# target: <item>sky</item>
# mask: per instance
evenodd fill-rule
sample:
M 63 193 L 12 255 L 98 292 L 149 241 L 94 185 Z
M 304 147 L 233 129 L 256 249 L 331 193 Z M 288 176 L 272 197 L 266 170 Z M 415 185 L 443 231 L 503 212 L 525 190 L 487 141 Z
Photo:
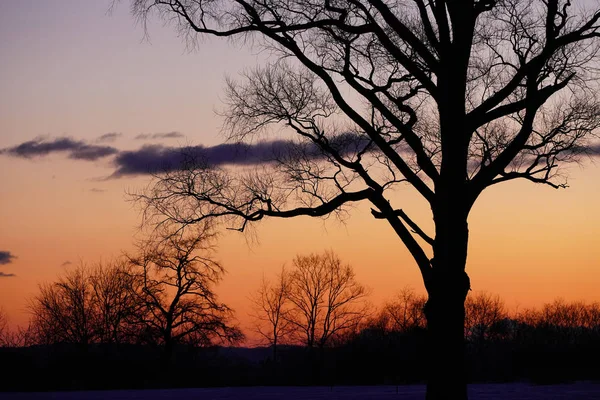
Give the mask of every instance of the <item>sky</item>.
M 133 249 L 134 238 L 139 236 L 140 212 L 125 194 L 143 188 L 150 178 L 136 174 L 152 155 L 158 164 L 170 156 L 169 149 L 181 146 L 205 146 L 217 161 L 223 152 L 222 120 L 214 112 L 222 108 L 224 79 L 266 60 L 266 54 L 221 40 L 205 40 L 192 52 L 173 30 L 158 23 L 148 25 L 148 33 L 130 16 L 126 0 L 110 11 L 112 0 L 0 1 L 0 150 L 0 214 L 0 304 L 14 325 L 27 322 L 27 300 L 37 292 L 37 284 L 52 281 L 67 268 L 109 260 Z M 569 189 L 558 190 L 521 181 L 493 186 L 480 197 L 471 214 L 468 271 L 474 290 L 499 294 L 510 308 L 538 306 L 559 297 L 569 300 L 600 301 L 600 212 L 600 169 L 597 158 L 569 168 Z M 235 232 L 223 233 L 218 244 L 218 257 L 228 271 L 218 290 L 221 299 L 235 309 L 242 327 L 249 326 L 249 298 L 263 276 L 271 277 L 296 255 L 332 250 L 354 267 L 358 279 L 372 290 L 371 301 L 377 305 L 404 287 L 423 290 L 418 269 L 387 223 L 371 218 L 368 205 L 360 206 L 344 221 L 303 218 L 291 220 L 266 220 L 258 226 L 256 240 Z M 396 195 L 412 218 L 431 228 L 428 208 L 412 191 L 401 189 Z

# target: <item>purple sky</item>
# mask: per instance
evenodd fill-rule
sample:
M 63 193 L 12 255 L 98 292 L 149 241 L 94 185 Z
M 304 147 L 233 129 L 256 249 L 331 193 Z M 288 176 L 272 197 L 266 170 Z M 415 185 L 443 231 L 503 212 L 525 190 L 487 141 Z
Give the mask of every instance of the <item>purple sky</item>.
M 143 28 L 135 23 L 129 12 L 129 4 L 124 0 L 110 13 L 111 0 L 82 1 L 78 0 L 21 0 L 0 2 L 0 127 L 0 147 L 13 146 L 41 135 L 66 136 L 88 140 L 110 132 L 121 132 L 127 137 L 158 132 L 179 131 L 196 143 L 211 144 L 222 141 L 216 134 L 220 124 L 212 110 L 220 105 L 219 96 L 225 74 L 234 75 L 246 65 L 254 65 L 257 59 L 246 49 L 237 48 L 223 40 L 205 42 L 199 51 L 190 52 L 172 30 L 157 23 L 149 26 L 149 38 L 145 40 Z

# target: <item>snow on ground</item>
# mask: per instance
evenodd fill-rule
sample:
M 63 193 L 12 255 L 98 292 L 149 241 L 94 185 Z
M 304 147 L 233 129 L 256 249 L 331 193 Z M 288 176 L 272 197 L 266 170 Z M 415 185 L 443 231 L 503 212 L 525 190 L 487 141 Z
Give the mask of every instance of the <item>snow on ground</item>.
M 393 399 L 404 400 L 424 400 L 425 388 L 422 384 L 406 386 L 317 387 L 254 387 L 142 390 L 66 392 L 8 393 L 0 393 L 0 400 L 42 400 L 59 399 L 74 400 L 78 399 L 91 400 L 159 400 L 166 399 L 189 400 L 389 400 Z M 469 385 L 469 399 L 474 400 L 593 400 L 600 399 L 600 383 L 583 383 L 552 385 L 532 385 L 521 383 L 510 384 L 477 384 Z

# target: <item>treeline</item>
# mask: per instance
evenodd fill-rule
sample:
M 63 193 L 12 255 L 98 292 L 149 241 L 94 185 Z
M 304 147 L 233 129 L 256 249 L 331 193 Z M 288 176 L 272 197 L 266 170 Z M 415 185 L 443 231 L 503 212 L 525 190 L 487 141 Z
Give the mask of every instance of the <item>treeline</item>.
M 500 382 L 525 380 L 537 383 L 553 383 L 580 380 L 600 380 L 600 367 L 596 360 L 600 355 L 600 304 L 557 300 L 540 308 L 509 312 L 500 297 L 483 292 L 471 293 L 465 302 L 465 334 L 468 375 L 471 382 Z M 425 368 L 423 354 L 427 353 L 425 323 L 423 308 L 426 298 L 410 290 L 403 290 L 394 300 L 389 302 L 356 333 L 350 336 L 340 351 L 348 357 L 337 362 L 336 379 L 346 374 L 361 379 L 366 383 L 399 383 L 418 382 L 424 380 Z M 345 368 L 346 363 L 353 359 L 370 366 L 359 375 L 353 374 L 352 368 Z
M 353 269 L 331 252 L 298 256 L 272 280 L 264 279 L 252 295 L 254 334 L 262 338 L 264 346 L 255 348 L 231 347 L 243 343 L 244 335 L 236 324 L 232 310 L 217 299 L 214 289 L 224 273 L 223 267 L 212 258 L 212 235 L 207 228 L 188 236 L 173 232 L 140 244 L 136 253 L 114 262 L 72 269 L 52 283 L 41 285 L 39 293 L 28 303 L 32 318 L 28 327 L 11 332 L 4 316 L 0 312 L 0 361 L 5 368 L 1 390 L 47 390 L 252 385 L 321 385 L 396 384 L 423 382 L 425 377 L 426 322 L 423 312 L 427 298 L 411 289 L 403 289 L 392 299 L 377 308 L 367 302 L 369 290 L 357 281 Z M 465 337 L 468 374 L 472 382 L 525 380 L 542 383 L 600 379 L 600 303 L 555 301 L 540 308 L 509 312 L 501 298 L 484 292 L 471 292 L 466 301 Z

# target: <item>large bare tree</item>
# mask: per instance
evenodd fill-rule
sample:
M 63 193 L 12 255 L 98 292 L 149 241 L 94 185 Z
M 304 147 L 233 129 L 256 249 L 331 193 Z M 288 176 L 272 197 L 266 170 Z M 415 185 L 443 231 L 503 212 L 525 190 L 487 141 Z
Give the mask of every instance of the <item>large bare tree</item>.
M 242 174 L 227 169 L 191 168 L 161 176 L 143 197 L 147 210 L 170 222 L 189 224 L 215 217 L 239 229 L 267 217 L 323 216 L 344 211 L 352 202 L 367 201 L 372 204 L 374 217 L 386 220 L 409 251 L 420 270 L 428 295 L 426 315 L 430 336 L 427 398 L 466 399 L 466 380 L 455 372 L 464 370 L 464 302 L 471 284 L 466 272 L 469 212 L 480 194 L 488 187 L 519 178 L 558 188 L 567 186 L 560 166 L 581 156 L 599 123 L 597 67 L 600 14 L 595 3 L 564 0 L 368 0 L 131 0 L 133 13 L 144 22 L 155 12 L 192 42 L 202 36 L 228 37 L 268 48 L 277 60 L 247 73 L 243 80 L 228 82 L 225 124 L 231 139 L 243 140 L 267 131 L 271 125 L 284 125 L 296 136 L 298 147 L 282 156 L 268 175 Z M 401 182 L 412 186 L 430 206 L 435 230 L 428 233 L 403 210 L 401 200 L 389 194 Z

